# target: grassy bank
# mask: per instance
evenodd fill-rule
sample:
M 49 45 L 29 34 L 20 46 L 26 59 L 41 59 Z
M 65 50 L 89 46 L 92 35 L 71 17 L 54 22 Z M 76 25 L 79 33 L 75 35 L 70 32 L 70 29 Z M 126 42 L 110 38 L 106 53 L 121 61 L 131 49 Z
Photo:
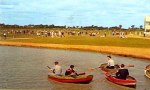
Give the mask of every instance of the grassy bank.
M 105 53 L 120 55 L 124 56 L 128 56 L 132 57 L 148 59 L 150 60 L 150 39 L 140 38 L 133 38 L 135 37 L 129 38 L 131 37 L 126 38 L 110 37 L 102 37 L 98 36 L 94 37 L 84 36 L 67 36 L 62 38 L 54 37 L 56 38 L 45 37 L 29 36 L 29 38 L 25 37 L 15 38 L 10 38 L 5 40 L 1 40 L 0 43 L 0 45 L 17 46 L 42 48 L 52 48 L 65 49 L 82 50 L 98 52 Z
M 25 39 L 23 38 L 24 37 L 11 39 L 5 40 L 2 41 L 20 42 L 31 43 L 36 43 L 51 44 L 57 44 L 72 45 L 86 45 L 101 46 L 110 46 L 123 47 L 127 47 L 142 48 L 150 48 L 150 39 L 136 38 L 126 38 L 110 37 L 97 37 L 81 36 L 69 36 L 61 38 L 55 37 L 56 38 L 44 37 L 31 37 L 30 35 L 29 39 Z

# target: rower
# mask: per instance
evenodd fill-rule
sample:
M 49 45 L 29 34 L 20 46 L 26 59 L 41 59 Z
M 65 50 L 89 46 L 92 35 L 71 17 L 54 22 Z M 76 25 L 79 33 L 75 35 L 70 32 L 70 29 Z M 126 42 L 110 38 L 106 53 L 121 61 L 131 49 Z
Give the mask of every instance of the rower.
M 126 80 L 126 79 L 129 74 L 128 69 L 125 69 L 124 66 L 126 65 L 122 64 L 121 63 L 121 67 L 116 74 L 116 76 L 118 79 L 122 79 Z
M 72 76 L 74 77 L 78 76 L 78 75 L 74 69 L 74 65 L 70 65 L 70 68 L 66 70 L 65 75 L 68 76 Z
M 115 67 L 114 60 L 110 57 L 112 56 L 107 56 L 108 58 L 107 67 L 106 68 L 110 69 L 114 69 L 115 68 L 114 65 Z
M 61 76 L 62 70 L 61 65 L 60 67 L 59 62 L 55 61 L 57 62 L 54 62 L 55 65 L 52 70 L 55 75 L 57 75 Z

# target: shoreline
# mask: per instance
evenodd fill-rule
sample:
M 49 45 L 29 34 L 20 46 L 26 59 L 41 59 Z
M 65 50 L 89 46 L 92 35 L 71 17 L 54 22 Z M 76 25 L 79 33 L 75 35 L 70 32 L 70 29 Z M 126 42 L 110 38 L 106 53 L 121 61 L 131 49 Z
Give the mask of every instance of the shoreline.
M 104 53 L 112 54 L 126 57 L 130 57 L 144 59 L 150 60 L 150 48 L 139 48 L 123 47 L 107 46 L 99 46 L 83 45 L 72 45 L 56 44 L 46 44 L 34 43 L 30 43 L 14 42 L 10 42 L 0 41 L 0 45 L 3 46 L 10 46 L 25 47 L 40 48 L 50 48 L 59 49 L 74 50 L 89 51 L 95 52 Z

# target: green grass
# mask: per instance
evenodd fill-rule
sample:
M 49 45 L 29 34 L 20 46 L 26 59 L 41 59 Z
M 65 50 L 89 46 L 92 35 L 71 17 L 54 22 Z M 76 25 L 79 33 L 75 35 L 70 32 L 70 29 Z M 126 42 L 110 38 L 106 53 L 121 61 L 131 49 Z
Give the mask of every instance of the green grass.
M 110 37 L 100 37 L 96 36 L 98 37 L 82 36 L 69 36 L 62 38 L 55 37 L 57 38 L 44 37 L 30 36 L 20 35 L 22 36 L 16 36 L 16 38 L 23 38 L 28 37 L 32 39 L 9 39 L 5 41 L 21 42 L 39 43 L 52 44 L 59 44 L 74 45 L 89 45 L 104 46 L 113 46 L 126 47 L 130 47 L 145 48 L 150 48 L 150 39 L 134 38 L 126 38 Z

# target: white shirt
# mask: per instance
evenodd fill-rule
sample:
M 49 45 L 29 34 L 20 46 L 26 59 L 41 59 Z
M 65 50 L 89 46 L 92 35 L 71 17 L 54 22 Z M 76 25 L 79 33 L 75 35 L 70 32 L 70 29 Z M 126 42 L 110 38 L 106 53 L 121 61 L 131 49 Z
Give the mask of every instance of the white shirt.
M 62 71 L 62 70 L 61 66 L 57 65 L 55 65 L 53 69 L 55 73 L 53 74 L 57 75 L 61 75 Z
M 108 61 L 108 66 L 114 66 L 115 64 L 114 65 L 114 60 L 110 59 Z

